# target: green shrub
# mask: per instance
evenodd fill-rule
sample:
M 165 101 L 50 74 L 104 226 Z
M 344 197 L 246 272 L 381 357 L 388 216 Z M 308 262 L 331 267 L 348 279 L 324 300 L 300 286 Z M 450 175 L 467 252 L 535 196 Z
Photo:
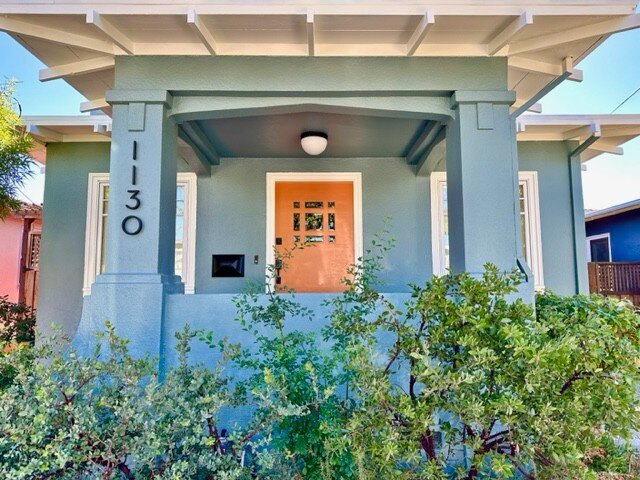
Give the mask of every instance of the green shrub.
M 166 479 L 419 480 L 521 478 L 526 480 L 605 479 L 638 478 L 635 457 L 624 442 L 639 423 L 636 388 L 640 381 L 640 319 L 629 305 L 600 297 L 537 295 L 535 308 L 515 298 L 521 276 L 488 266 L 481 277 L 465 274 L 437 276 L 423 286 L 413 286 L 413 295 L 405 305 L 394 305 L 380 292 L 379 272 L 390 244 L 377 241 L 361 263 L 350 268 L 343 293 L 330 299 L 328 325 L 318 334 L 295 328 L 295 323 L 313 319 L 315 313 L 299 305 L 294 294 L 249 292 L 236 298 L 238 324 L 251 336 L 251 345 L 233 345 L 210 332 L 198 332 L 202 341 L 221 352 L 221 361 L 207 368 L 187 362 L 193 334 L 188 328 L 178 334 L 178 365 L 158 381 L 156 360 L 133 358 L 109 325 L 91 355 L 80 359 L 73 350 L 59 355 L 48 345 L 12 349 L 0 359 L 0 369 L 10 367 L 14 374 L 4 391 L 0 390 L 0 479 L 84 478 Z M 225 438 L 217 426 L 221 410 L 240 406 L 254 409 L 251 421 Z M 252 443 L 255 463 L 248 469 L 238 460 Z M 224 376 L 224 367 L 244 372 L 231 382 Z
M 80 359 L 72 349 L 64 355 L 52 352 L 51 346 L 36 347 L 38 361 L 22 364 L 11 386 L 0 395 L 0 478 L 15 479 L 78 479 L 82 478 L 125 479 L 248 479 L 248 473 L 236 460 L 234 453 L 225 448 L 216 425 L 217 414 L 222 407 L 231 403 L 220 369 L 211 370 L 187 364 L 187 354 L 192 335 L 187 329 L 178 335 L 179 366 L 169 372 L 161 384 L 156 377 L 156 362 L 148 358 L 136 359 L 129 355 L 126 341 L 115 336 L 113 329 L 108 325 L 92 355 Z M 14 352 L 10 352 L 2 362 L 15 362 Z
M 254 337 L 258 352 L 245 351 L 234 361 L 253 373 L 248 381 L 239 383 L 247 402 L 258 405 L 253 426 L 267 437 L 274 448 L 270 455 L 282 478 L 377 479 L 511 478 L 518 475 L 526 479 L 596 478 L 597 465 L 587 460 L 604 434 L 624 440 L 638 425 L 638 401 L 635 394 L 640 378 L 637 360 L 640 356 L 639 318 L 628 305 L 598 297 L 559 297 L 549 293 L 537 296 L 535 308 L 514 298 L 521 279 L 519 273 L 503 273 L 489 265 L 480 279 L 467 274 L 438 276 L 422 287 L 413 286 L 413 298 L 400 310 L 378 292 L 378 273 L 390 244 L 377 241 L 364 260 L 350 270 L 345 292 L 331 301 L 330 325 L 323 330 L 324 347 L 317 336 L 284 325 L 296 317 L 314 316 L 296 303 L 295 296 L 269 293 L 266 303 L 259 296 L 248 294 L 238 298 L 239 321 Z M 212 334 L 203 336 L 212 345 Z
M 5 343 L 28 343 L 33 344 L 35 340 L 35 327 L 36 323 L 35 312 L 25 304 L 15 303 L 9 302 L 7 296 L 0 296 L 0 342 Z

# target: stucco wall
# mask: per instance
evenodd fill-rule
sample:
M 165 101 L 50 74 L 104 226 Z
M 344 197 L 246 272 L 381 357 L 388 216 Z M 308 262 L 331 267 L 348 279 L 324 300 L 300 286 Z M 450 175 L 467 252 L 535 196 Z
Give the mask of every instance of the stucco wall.
M 236 293 L 242 291 L 248 279 L 262 281 L 265 265 L 266 171 L 362 171 L 364 244 L 366 248 L 374 234 L 384 231 L 386 218 L 390 218 L 392 235 L 398 243 L 389 254 L 383 276 L 386 283 L 384 290 L 390 292 L 408 292 L 407 283 L 422 283 L 430 276 L 432 267 L 429 193 L 429 177 L 416 176 L 402 159 L 317 159 L 299 160 L 277 159 L 224 159 L 210 177 L 198 179 L 197 233 L 196 240 L 196 293 Z M 109 144 L 49 144 L 46 182 L 40 292 L 39 324 L 43 326 L 53 321 L 61 323 L 68 332 L 75 331 L 82 309 L 82 291 L 88 173 L 108 171 Z M 538 170 L 545 286 L 561 294 L 575 294 L 575 275 L 569 182 L 568 147 L 560 142 L 523 142 L 518 145 L 521 170 Z M 247 256 L 246 279 L 211 278 L 211 256 L 215 253 L 243 253 Z M 253 255 L 259 255 L 259 265 L 253 265 Z
M 0 296 L 8 296 L 8 300 L 12 302 L 17 302 L 19 294 L 19 276 L 21 248 L 23 224 L 23 220 L 9 215 L 5 220 L 0 219 Z
M 590 221 L 586 223 L 587 236 L 609 233 L 610 237 L 612 261 L 621 262 L 636 262 L 640 261 L 640 210 L 634 210 L 617 215 L 601 219 Z
M 571 207 L 571 196 L 569 186 L 569 147 L 563 142 L 518 142 L 519 167 L 521 171 L 538 171 L 538 177 L 544 280 L 545 287 L 559 294 L 576 294 L 575 278 L 576 274 Z
M 198 179 L 198 201 L 196 271 L 196 293 L 232 293 L 242 291 L 248 279 L 263 281 L 265 270 L 266 236 L 266 173 L 294 171 L 333 171 L 362 172 L 363 194 L 363 229 L 365 249 L 369 246 L 374 235 L 385 231 L 385 219 L 390 219 L 390 236 L 396 239 L 396 247 L 389 253 L 384 272 L 385 290 L 391 292 L 408 291 L 408 283 L 425 281 L 431 272 L 429 201 L 429 184 L 427 178 L 417 177 L 403 159 L 233 159 L 223 161 L 214 171 L 211 177 Z M 241 253 L 246 255 L 246 279 L 211 278 L 211 254 Z M 253 255 L 259 255 L 259 265 L 253 264 Z
M 109 143 L 59 143 L 48 145 L 44 200 L 42 241 L 40 265 L 40 279 L 38 321 L 39 329 L 47 330 L 52 321 L 61 326 L 69 334 L 74 334 L 82 311 L 82 291 L 84 260 L 87 190 L 88 174 L 92 172 L 106 172 L 109 168 Z

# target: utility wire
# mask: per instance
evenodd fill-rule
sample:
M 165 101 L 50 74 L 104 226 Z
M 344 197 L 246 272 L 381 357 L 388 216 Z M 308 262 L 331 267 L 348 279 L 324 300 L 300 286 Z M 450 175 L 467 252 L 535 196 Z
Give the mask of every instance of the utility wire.
M 610 113 L 612 114 L 616 112 L 616 111 L 626 103 L 639 92 L 640 92 L 640 88 L 639 86 L 636 90 L 623 101 Z

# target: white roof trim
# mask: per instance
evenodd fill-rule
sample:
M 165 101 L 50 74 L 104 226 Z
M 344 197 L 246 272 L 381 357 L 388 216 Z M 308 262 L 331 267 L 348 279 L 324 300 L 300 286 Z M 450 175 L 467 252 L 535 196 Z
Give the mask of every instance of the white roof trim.
M 632 201 L 599 210 L 586 213 L 585 216 L 585 221 L 591 221 L 608 217 L 612 216 L 629 211 L 640 209 L 640 198 Z

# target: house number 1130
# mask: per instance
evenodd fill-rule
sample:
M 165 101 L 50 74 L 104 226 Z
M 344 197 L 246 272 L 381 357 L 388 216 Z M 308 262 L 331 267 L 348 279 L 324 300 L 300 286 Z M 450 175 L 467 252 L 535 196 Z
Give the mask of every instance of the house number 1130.
M 128 215 L 122 220 L 121 227 L 124 233 L 128 235 L 138 235 L 142 230 L 143 226 L 143 222 L 141 218 L 135 215 Z M 125 205 L 126 208 L 134 211 L 140 208 L 141 204 L 140 196 L 140 190 L 134 188 L 128 190 L 126 192 L 130 195 L 129 200 Z M 133 187 L 137 186 L 137 167 L 134 163 L 132 166 L 131 183 Z M 132 157 L 135 162 L 137 159 L 137 141 L 133 141 L 133 152 Z

